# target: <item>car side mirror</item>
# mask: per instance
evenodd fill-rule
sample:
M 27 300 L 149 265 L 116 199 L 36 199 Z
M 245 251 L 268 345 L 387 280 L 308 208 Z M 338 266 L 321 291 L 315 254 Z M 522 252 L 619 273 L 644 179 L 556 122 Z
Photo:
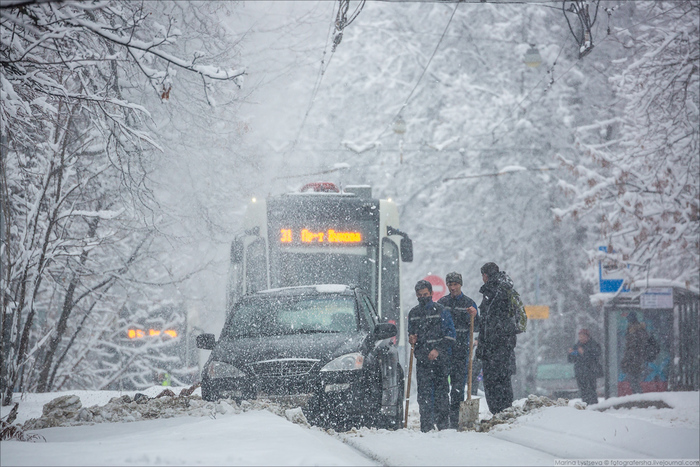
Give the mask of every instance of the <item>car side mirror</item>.
M 400 250 L 401 258 L 403 262 L 413 262 L 413 253 L 412 240 L 408 237 L 403 237 L 400 242 Z
M 214 334 L 207 333 L 201 334 L 196 337 L 196 347 L 201 349 L 208 350 L 212 350 L 215 346 L 216 342 Z
M 395 337 L 398 333 L 396 325 L 392 323 L 378 323 L 374 328 L 373 335 L 374 339 L 378 341 Z

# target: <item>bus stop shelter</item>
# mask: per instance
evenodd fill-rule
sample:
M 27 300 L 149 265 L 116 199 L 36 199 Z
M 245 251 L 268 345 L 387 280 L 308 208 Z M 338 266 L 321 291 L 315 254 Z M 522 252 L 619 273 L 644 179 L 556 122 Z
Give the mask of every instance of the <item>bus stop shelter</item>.
M 653 362 L 648 362 L 641 385 L 643 392 L 676 391 L 700 390 L 700 318 L 699 311 L 700 297 L 698 290 L 681 286 L 677 283 L 663 280 L 648 280 L 642 285 L 634 285 L 606 301 L 603 307 L 605 342 L 605 398 L 632 394 L 631 387 L 620 365 L 624 354 L 628 322 L 627 318 L 631 312 L 636 313 L 639 321 L 645 324 L 647 332 L 655 338 L 661 350 Z

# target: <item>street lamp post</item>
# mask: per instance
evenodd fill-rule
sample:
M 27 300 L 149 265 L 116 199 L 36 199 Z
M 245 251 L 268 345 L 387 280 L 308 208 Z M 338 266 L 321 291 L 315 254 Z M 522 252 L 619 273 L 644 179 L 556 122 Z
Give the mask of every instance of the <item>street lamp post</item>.
M 394 122 L 393 130 L 400 138 L 399 144 L 400 158 L 400 163 L 403 164 L 403 136 L 406 132 L 406 123 L 400 115 L 399 115 Z

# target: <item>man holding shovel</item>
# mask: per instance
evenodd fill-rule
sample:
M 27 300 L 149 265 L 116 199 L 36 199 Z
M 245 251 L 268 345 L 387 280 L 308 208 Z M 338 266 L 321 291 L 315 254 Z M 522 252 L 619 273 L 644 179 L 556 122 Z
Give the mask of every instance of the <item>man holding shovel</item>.
M 430 431 L 436 427 L 440 430 L 448 428 L 449 424 L 449 393 L 448 374 L 450 366 L 450 359 L 451 347 L 455 340 L 455 329 L 450 313 L 441 305 L 432 301 L 432 285 L 427 280 L 420 280 L 415 287 L 416 294 L 419 304 L 410 310 L 408 320 L 409 343 L 413 346 L 416 359 L 417 386 L 421 431 L 426 432 Z
M 470 336 L 472 316 L 474 319 L 475 329 L 478 325 L 477 306 L 473 300 L 462 292 L 462 275 L 456 272 L 452 272 L 446 275 L 446 283 L 449 290 L 449 295 L 444 296 L 437 302 L 450 311 L 455 326 L 456 336 L 456 341 L 452 348 L 451 365 L 449 375 L 451 387 L 450 394 L 450 428 L 458 429 L 460 405 L 465 396 L 465 388 L 467 377 L 470 348 Z

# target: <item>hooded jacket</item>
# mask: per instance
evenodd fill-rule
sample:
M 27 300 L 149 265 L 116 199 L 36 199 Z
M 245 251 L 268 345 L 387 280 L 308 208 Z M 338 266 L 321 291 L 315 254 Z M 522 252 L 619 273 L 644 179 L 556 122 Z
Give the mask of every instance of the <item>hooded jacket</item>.
M 509 292 L 513 287 L 513 282 L 504 271 L 500 271 L 488 280 L 479 290 L 483 295 L 483 301 L 479 306 L 480 313 L 479 344 L 476 349 L 477 358 L 487 361 L 510 363 L 516 343 L 516 330 L 514 321 L 510 315 L 509 298 Z

